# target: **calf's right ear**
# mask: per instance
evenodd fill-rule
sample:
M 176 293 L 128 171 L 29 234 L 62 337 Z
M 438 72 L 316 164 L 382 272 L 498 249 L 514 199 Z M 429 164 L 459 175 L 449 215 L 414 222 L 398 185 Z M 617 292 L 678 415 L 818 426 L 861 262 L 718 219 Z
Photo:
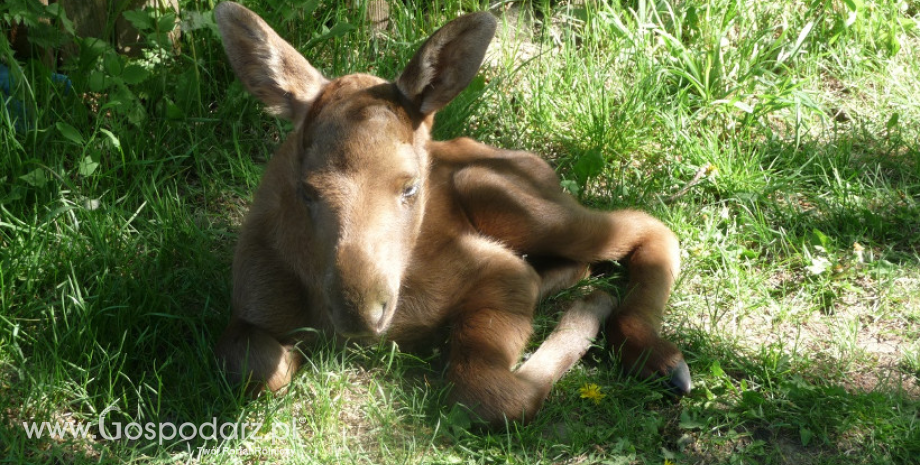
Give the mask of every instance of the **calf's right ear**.
M 301 54 L 282 38 L 259 16 L 246 8 L 234 2 L 222 2 L 215 8 L 214 13 L 226 53 L 236 75 L 249 91 L 266 105 L 266 111 L 296 123 L 302 120 L 328 80 L 307 61 Z

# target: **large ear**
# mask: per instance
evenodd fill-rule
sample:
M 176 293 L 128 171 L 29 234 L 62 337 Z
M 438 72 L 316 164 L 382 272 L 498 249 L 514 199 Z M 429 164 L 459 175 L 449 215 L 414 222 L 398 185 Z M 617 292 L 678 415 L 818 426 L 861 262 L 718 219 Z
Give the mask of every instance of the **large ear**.
M 485 11 L 462 16 L 450 22 L 434 33 L 418 50 L 396 82 L 399 89 L 417 108 L 425 116 L 442 108 L 465 88 L 469 85 L 481 66 L 487 48 L 495 33 L 497 23 L 494 17 Z
M 250 92 L 264 103 L 268 112 L 292 121 L 298 121 L 303 118 L 327 81 L 301 54 L 283 39 L 263 20 L 255 13 L 236 3 L 222 1 L 213 12 L 222 37 L 225 50 L 236 75 Z

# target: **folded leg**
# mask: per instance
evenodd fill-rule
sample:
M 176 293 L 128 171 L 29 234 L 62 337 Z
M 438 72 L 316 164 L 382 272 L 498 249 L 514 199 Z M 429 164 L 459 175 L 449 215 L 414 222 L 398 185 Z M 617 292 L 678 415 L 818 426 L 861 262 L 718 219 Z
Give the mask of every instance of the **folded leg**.
M 662 377 L 674 393 L 685 394 L 691 389 L 689 371 L 677 346 L 659 337 L 664 311 L 673 284 L 679 272 L 679 246 L 675 235 L 658 220 L 645 213 L 629 210 L 606 212 L 586 209 L 562 191 L 550 167 L 533 155 L 517 153 L 464 167 L 455 174 L 454 181 L 466 214 L 480 232 L 501 241 L 519 253 L 558 258 L 584 264 L 608 260 L 623 260 L 627 266 L 629 278 L 624 299 L 606 323 L 607 339 L 627 370 L 642 378 Z

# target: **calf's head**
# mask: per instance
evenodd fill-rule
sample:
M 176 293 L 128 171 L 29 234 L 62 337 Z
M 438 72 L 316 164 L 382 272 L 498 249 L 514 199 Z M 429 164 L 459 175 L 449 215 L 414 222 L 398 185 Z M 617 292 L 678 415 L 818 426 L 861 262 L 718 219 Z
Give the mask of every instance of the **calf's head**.
M 297 215 L 298 230 L 284 232 L 295 237 L 299 247 L 309 249 L 310 263 L 299 274 L 316 281 L 308 285 L 323 295 L 324 305 L 337 332 L 346 337 L 378 336 L 386 330 L 396 309 L 401 281 L 419 232 L 426 199 L 426 179 L 430 165 L 426 149 L 433 114 L 465 88 L 478 71 L 497 22 L 488 13 L 475 13 L 455 19 L 436 32 L 421 47 L 394 83 L 373 76 L 356 74 L 328 80 L 256 14 L 233 2 L 223 2 L 214 11 L 225 48 L 236 75 L 248 90 L 265 104 L 268 111 L 295 123 L 279 156 L 291 157 L 290 170 L 271 191 L 296 199 L 297 207 L 285 209 L 284 215 Z M 283 199 L 289 206 L 295 199 Z

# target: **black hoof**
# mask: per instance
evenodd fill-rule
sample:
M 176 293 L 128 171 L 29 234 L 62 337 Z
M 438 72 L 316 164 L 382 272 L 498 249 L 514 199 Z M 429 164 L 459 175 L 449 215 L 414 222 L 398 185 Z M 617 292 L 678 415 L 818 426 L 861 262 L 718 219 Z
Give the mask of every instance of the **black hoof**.
M 664 381 L 667 391 L 675 396 L 680 397 L 690 394 L 691 389 L 691 377 L 688 365 L 684 361 L 680 361 L 670 372 L 663 381 Z

